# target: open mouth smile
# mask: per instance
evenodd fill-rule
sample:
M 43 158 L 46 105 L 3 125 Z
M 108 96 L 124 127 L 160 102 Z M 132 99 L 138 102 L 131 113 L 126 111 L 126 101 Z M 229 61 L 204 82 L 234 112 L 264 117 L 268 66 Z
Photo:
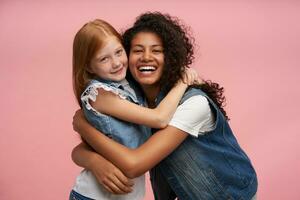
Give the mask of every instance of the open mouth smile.
M 156 71 L 157 68 L 153 66 L 141 66 L 137 68 L 139 69 L 138 70 L 143 73 L 151 73 L 155 71 Z

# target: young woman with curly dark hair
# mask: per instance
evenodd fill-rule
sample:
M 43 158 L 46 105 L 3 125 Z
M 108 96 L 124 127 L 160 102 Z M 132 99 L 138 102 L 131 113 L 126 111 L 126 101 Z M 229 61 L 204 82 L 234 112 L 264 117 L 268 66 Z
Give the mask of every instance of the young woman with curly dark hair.
M 109 139 L 88 124 L 80 111 L 75 114 L 73 124 L 74 128 L 92 147 L 97 153 L 93 152 L 87 145 L 82 144 L 73 149 L 73 159 L 79 165 L 89 169 L 94 173 L 99 173 L 98 181 L 116 193 L 124 193 L 128 188 L 128 180 L 115 174 L 120 173 L 118 169 L 106 174 L 104 169 L 101 165 L 109 163 L 105 158 L 113 163 L 112 168 L 118 167 L 127 177 L 132 178 L 140 175 L 151 169 L 150 173 L 153 190 L 156 199 L 161 200 L 173 199 L 177 197 L 181 200 L 240 199 L 254 199 L 257 189 L 257 179 L 256 174 L 249 159 L 238 144 L 227 122 L 228 118 L 223 107 L 224 98 L 223 89 L 217 83 L 206 82 L 202 85 L 198 85 L 187 90 L 180 103 L 170 123 L 166 128 L 159 130 L 153 130 L 153 135 L 142 145 L 136 149 L 129 149 Z M 187 28 L 181 24 L 179 20 L 170 16 L 155 12 L 156 13 L 145 13 L 138 17 L 134 25 L 123 34 L 124 46 L 129 56 L 129 68 L 128 79 L 134 79 L 143 91 L 149 107 L 155 107 L 180 78 L 182 73 L 193 61 L 193 41 L 188 34 Z

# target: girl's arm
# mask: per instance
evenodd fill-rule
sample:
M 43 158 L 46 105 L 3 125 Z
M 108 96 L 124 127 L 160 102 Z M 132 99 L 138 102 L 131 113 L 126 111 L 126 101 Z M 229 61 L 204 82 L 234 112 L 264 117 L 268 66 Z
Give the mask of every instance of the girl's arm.
M 158 163 L 164 158 L 172 152 L 178 146 L 184 141 L 188 134 L 172 126 L 168 126 L 164 129 L 157 132 L 142 145 L 136 149 L 130 149 L 110 139 L 103 134 L 99 134 L 97 130 L 88 124 L 83 115 L 82 111 L 77 111 L 74 117 L 73 122 L 73 126 L 75 131 L 79 132 L 92 147 L 100 154 L 111 161 L 115 165 L 124 173 L 127 177 L 132 178 L 139 176 L 144 173 L 150 169 Z
M 154 128 L 165 128 L 172 117 L 175 111 L 180 100 L 188 86 L 188 85 L 180 81 L 176 86 L 172 88 L 168 94 L 161 102 L 156 108 L 152 109 L 137 105 L 131 102 L 120 98 L 115 94 L 111 92 L 107 91 L 103 89 L 98 89 L 98 96 L 95 102 L 90 102 L 94 109 L 104 114 L 106 114 L 128 122 L 145 125 Z
M 129 179 L 115 166 L 109 161 L 104 158 L 95 152 L 86 144 L 82 142 L 73 149 L 72 154 L 72 160 L 78 165 L 91 171 L 94 175 L 99 183 L 105 187 L 109 192 L 116 194 L 124 194 L 128 193 L 132 191 L 133 181 Z
M 168 124 L 174 114 L 179 102 L 188 86 L 191 85 L 199 80 L 197 72 L 190 68 L 186 70 L 184 76 L 184 80 L 180 80 L 170 91 L 167 96 L 163 99 L 157 107 L 153 109 L 143 107 L 135 104 L 126 100 L 121 99 L 115 94 L 111 92 L 106 91 L 102 89 L 98 89 L 99 98 L 96 98 L 96 102 L 91 102 L 92 106 L 98 111 L 105 114 L 130 122 L 145 125 L 154 128 L 165 128 Z

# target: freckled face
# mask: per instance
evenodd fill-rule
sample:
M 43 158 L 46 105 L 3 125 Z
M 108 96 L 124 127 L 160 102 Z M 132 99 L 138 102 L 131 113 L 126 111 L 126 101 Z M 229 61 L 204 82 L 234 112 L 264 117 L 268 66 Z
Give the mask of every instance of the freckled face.
M 141 32 L 136 34 L 131 42 L 131 47 L 129 57 L 129 68 L 132 75 L 138 83 L 139 82 L 142 86 L 159 86 L 159 81 L 161 77 L 163 71 L 164 63 L 164 59 L 163 46 L 162 42 L 160 38 L 157 34 L 150 32 Z
M 124 49 L 122 45 L 119 40 L 115 37 L 108 37 L 105 42 L 104 46 L 97 51 L 94 57 L 91 61 L 89 68 L 90 72 L 95 74 L 99 77 L 106 80 L 119 81 L 125 79 L 127 67 L 128 67 L 128 60 Z

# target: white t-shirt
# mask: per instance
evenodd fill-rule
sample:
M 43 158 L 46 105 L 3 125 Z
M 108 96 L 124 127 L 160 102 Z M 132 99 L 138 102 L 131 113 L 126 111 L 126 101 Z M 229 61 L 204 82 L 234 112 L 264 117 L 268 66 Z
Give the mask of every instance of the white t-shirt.
M 185 101 L 180 105 L 178 107 L 173 117 L 169 123 L 169 125 L 177 128 L 193 136 L 198 137 L 198 135 L 202 135 L 206 132 L 210 131 L 213 129 L 215 120 L 208 101 L 205 97 L 200 95 L 196 95 L 191 97 Z
M 145 175 L 140 176 L 131 180 L 135 181 L 134 182 L 133 191 L 130 193 L 123 195 L 119 195 L 113 194 L 107 191 L 103 186 L 98 183 L 94 175 L 88 170 L 85 169 L 77 176 L 75 186 L 74 184 L 73 190 L 82 195 L 86 197 L 87 197 L 98 200 L 140 200 L 144 199 L 145 191 Z

